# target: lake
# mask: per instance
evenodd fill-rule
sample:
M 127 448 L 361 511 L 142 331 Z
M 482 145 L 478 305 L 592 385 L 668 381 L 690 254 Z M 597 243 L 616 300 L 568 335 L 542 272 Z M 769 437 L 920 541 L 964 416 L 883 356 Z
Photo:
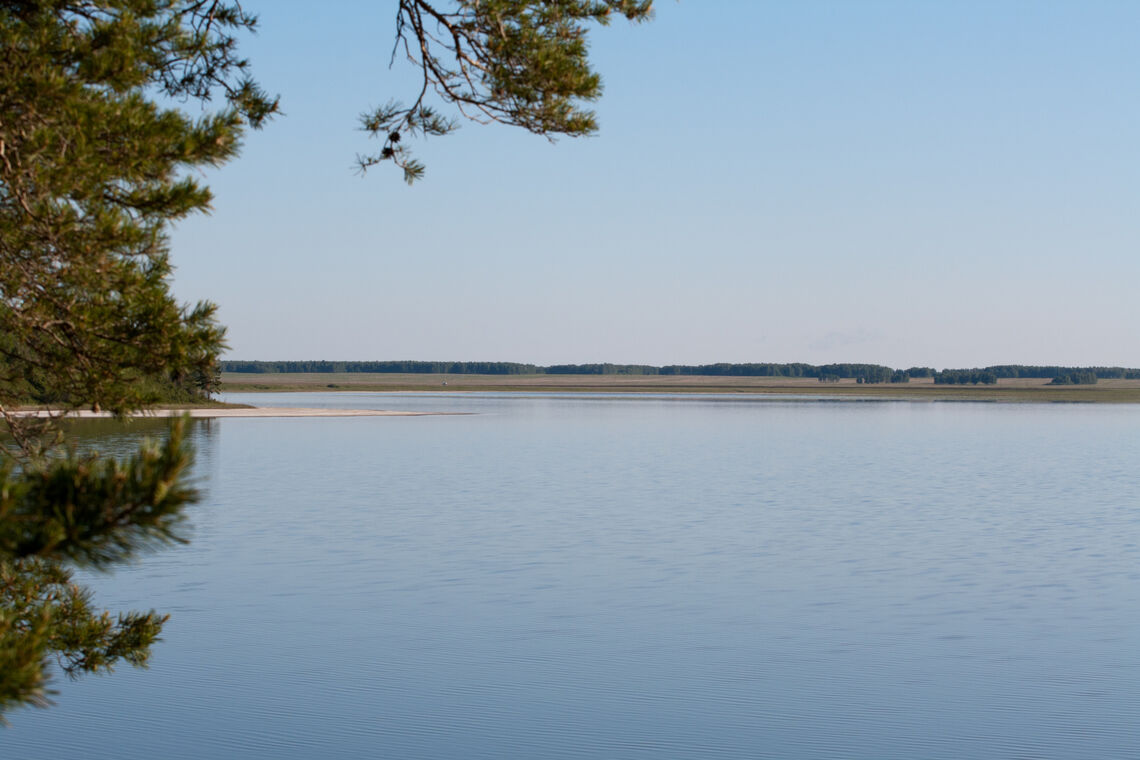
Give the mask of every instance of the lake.
M 472 412 L 463 416 L 212 420 L 194 423 L 196 474 L 206 498 L 192 510 L 192 541 L 91 581 L 99 604 L 113 610 L 154 608 L 173 614 L 147 672 L 123 667 L 110 676 L 57 681 L 55 708 L 14 712 L 0 737 L 4 760 L 239 758 L 676 758 L 1057 759 L 1140 758 L 1140 406 L 824 401 L 698 396 L 329 393 L 240 395 L 232 400 L 258 405 L 324 406 Z M 125 434 L 102 431 L 102 446 L 121 451 L 143 425 Z

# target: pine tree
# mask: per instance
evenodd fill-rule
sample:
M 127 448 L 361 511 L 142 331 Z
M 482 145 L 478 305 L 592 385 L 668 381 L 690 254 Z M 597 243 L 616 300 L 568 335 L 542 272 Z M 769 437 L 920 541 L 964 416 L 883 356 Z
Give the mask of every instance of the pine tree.
M 105 568 L 149 547 L 177 540 L 182 508 L 196 497 L 183 478 L 191 457 L 178 428 L 162 446 L 148 445 L 126 463 L 52 453 L 60 437 L 54 420 L 22 417 L 15 407 L 38 400 L 61 413 L 85 405 L 125 414 L 155 400 L 155 378 L 211 389 L 224 334 L 209 303 L 181 306 L 169 292 L 167 234 L 170 222 L 209 208 L 210 192 L 187 174 L 190 169 L 220 165 L 235 156 L 244 126 L 259 126 L 277 107 L 246 75 L 246 62 L 236 57 L 234 34 L 256 25 L 235 3 L 174 0 L 7 0 L 0 4 L 0 411 L 11 434 L 0 449 L 0 709 L 46 702 L 46 661 L 57 658 L 67 673 L 100 672 L 120 662 L 144 664 L 165 617 L 153 612 L 112 616 L 92 609 L 88 593 L 71 582 L 70 565 Z M 177 107 L 186 100 L 205 102 L 218 98 L 218 108 L 194 119 Z
M 169 223 L 209 208 L 210 192 L 190 175 L 193 169 L 218 166 L 235 157 L 244 128 L 260 126 L 278 110 L 278 103 L 251 79 L 235 37 L 257 26 L 236 0 L 0 0 L 0 412 L 10 435 L 0 443 L 0 712 L 23 704 L 46 705 L 48 662 L 54 658 L 68 674 L 106 671 L 119 662 L 144 665 L 166 617 L 153 612 L 112 616 L 92 609 L 90 595 L 72 582 L 71 567 L 106 568 L 148 548 L 176 541 L 184 507 L 197 497 L 184 478 L 191 456 L 176 425 L 164 445 L 148 444 L 125 462 L 60 455 L 58 416 L 86 406 L 125 415 L 156 401 L 171 388 L 202 394 L 215 389 L 224 335 L 212 304 L 180 305 L 169 292 Z M 366 130 L 384 141 L 379 153 L 359 158 L 361 170 L 390 159 L 410 183 L 423 175 L 423 165 L 411 157 L 405 138 L 450 132 L 457 124 L 426 101 L 430 92 L 468 118 L 517 126 L 543 136 L 590 134 L 597 128 L 593 113 L 581 107 L 601 94 L 601 80 L 587 62 L 587 28 L 619 14 L 635 22 L 650 16 L 652 0 L 453 0 L 447 8 L 421 0 L 397 0 L 396 48 L 422 71 L 422 87 L 408 107 L 394 102 L 363 117 Z M 47 403 L 55 412 L 45 420 L 20 415 L 20 405 Z M 192 118 L 180 105 L 215 106 Z
M 363 130 L 383 141 L 381 151 L 357 157 L 361 171 L 388 160 L 402 169 L 406 182 L 412 183 L 423 176 L 425 165 L 412 157 L 406 138 L 448 134 L 458 126 L 454 117 L 444 115 L 428 101 L 430 94 L 455 107 L 463 117 L 481 123 L 493 122 L 516 126 L 545 137 L 590 135 L 598 129 L 595 114 L 582 105 L 601 97 L 602 80 L 589 64 L 587 38 L 590 22 L 605 25 L 618 14 L 634 22 L 649 19 L 653 0 L 459 0 L 447 7 L 425 0 L 398 0 L 396 39 L 391 61 L 401 55 L 421 72 L 420 88 L 409 106 L 395 100 L 362 116 Z

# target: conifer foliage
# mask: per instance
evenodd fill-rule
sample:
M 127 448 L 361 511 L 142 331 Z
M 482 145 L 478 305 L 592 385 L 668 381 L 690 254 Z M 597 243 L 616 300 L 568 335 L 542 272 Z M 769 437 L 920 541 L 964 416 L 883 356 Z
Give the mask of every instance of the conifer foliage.
M 257 21 L 235 0 L 0 0 L 0 415 L 7 427 L 0 441 L 0 710 L 47 703 L 47 664 L 54 659 L 70 675 L 108 670 L 118 662 L 144 665 L 165 618 L 155 612 L 112 616 L 92 609 L 88 593 L 72 582 L 70 567 L 105 568 L 155 545 L 177 541 L 182 508 L 196 497 L 183 481 L 191 457 L 176 426 L 165 444 L 146 446 L 125 463 L 59 453 L 58 413 L 86 406 L 126 414 L 156 401 L 172 388 L 205 395 L 215 388 L 224 335 L 212 304 L 182 305 L 169 293 L 169 223 L 209 208 L 210 191 L 191 175 L 194 170 L 221 165 L 236 155 L 244 128 L 259 126 L 278 111 L 278 102 L 257 85 L 237 51 L 237 35 L 254 30 Z M 365 129 L 384 141 L 379 153 L 359 158 L 361 170 L 391 159 L 410 183 L 423 175 L 423 165 L 410 156 L 405 137 L 447 134 L 456 124 L 427 101 L 430 94 L 470 119 L 510 124 L 544 136 L 589 134 L 596 129 L 594 114 L 582 106 L 601 94 L 601 80 L 587 63 L 587 28 L 620 15 L 635 22 L 649 17 L 652 0 L 451 0 L 446 6 L 424 0 L 396 0 L 396 49 L 422 71 L 421 87 L 408 106 L 393 102 L 362 117 Z M 44 420 L 20 414 L 19 405 L 42 403 L 56 410 Z
M 364 130 L 383 141 L 380 152 L 357 157 L 362 170 L 391 159 L 402 171 L 409 184 L 423 176 L 424 164 L 412 157 L 405 136 L 420 137 L 446 134 L 456 129 L 457 120 L 438 111 L 428 100 L 430 94 L 455 107 L 462 116 L 478 122 L 496 122 L 517 126 L 546 137 L 588 135 L 598 130 L 595 114 L 582 105 L 601 97 L 602 79 L 589 65 L 587 38 L 590 23 L 605 25 L 618 14 L 633 22 L 647 20 L 652 13 L 652 0 L 461 0 L 447 6 L 425 0 L 398 0 L 396 40 L 391 59 L 402 56 L 421 71 L 420 88 L 409 105 L 394 101 L 361 116 Z
M 0 712 L 24 704 L 47 706 L 47 661 L 52 657 L 69 676 L 107 671 L 120 661 L 143 667 L 167 617 L 152 611 L 123 613 L 116 617 L 92 609 L 90 593 L 74 582 L 68 564 L 103 569 L 151 546 L 182 540 L 176 531 L 185 505 L 196 499 L 196 492 L 182 481 L 191 456 L 182 443 L 182 426 L 179 422 L 163 445 L 149 444 L 126 462 L 94 457 L 30 463 L 25 471 L 15 475 L 7 462 L 0 473 Z
M 277 106 L 246 74 L 246 62 L 236 56 L 235 35 L 256 25 L 235 2 L 199 0 L 1 0 L 0 5 L 0 412 L 8 426 L 0 445 L 0 710 L 46 702 L 46 664 L 54 658 L 68 674 L 105 671 L 118 662 L 144 664 L 164 618 L 155 612 L 112 616 L 92 609 L 88 593 L 71 581 L 71 566 L 105 568 L 151 546 L 175 541 L 182 508 L 196 497 L 183 478 L 191 456 L 177 427 L 163 445 L 147 445 L 127 462 L 60 454 L 55 419 L 28 418 L 15 408 L 39 401 L 60 412 L 87 405 L 123 414 L 155 401 L 156 379 L 207 393 L 215 381 L 224 331 L 215 321 L 213 304 L 180 305 L 169 291 L 168 229 L 170 222 L 209 208 L 210 194 L 188 171 L 220 165 L 235 155 L 243 128 L 260 125 Z

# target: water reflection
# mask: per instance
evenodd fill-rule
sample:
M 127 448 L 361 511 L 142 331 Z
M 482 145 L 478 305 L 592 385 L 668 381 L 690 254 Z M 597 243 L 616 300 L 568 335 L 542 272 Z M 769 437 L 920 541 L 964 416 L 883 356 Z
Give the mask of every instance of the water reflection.
M 117 457 L 125 456 L 137 450 L 142 439 L 165 440 L 173 420 L 164 418 L 140 417 L 121 420 L 100 418 L 94 419 L 71 419 L 63 421 L 61 425 L 68 445 L 80 451 L 95 451 Z M 197 419 L 186 418 L 186 440 L 198 450 L 209 451 L 209 442 L 217 435 L 219 421 L 207 418 Z

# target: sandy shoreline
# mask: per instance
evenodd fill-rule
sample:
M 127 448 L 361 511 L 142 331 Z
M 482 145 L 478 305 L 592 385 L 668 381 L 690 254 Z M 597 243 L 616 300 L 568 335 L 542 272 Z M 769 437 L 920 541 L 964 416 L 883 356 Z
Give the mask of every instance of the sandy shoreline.
M 253 407 L 249 408 L 205 408 L 177 410 L 154 409 L 135 413 L 131 417 L 150 418 L 168 418 L 188 415 L 193 418 L 293 418 L 342 417 L 407 416 L 428 416 L 454 413 L 361 409 L 336 409 L 293 407 Z M 96 412 L 88 410 L 78 410 L 66 413 L 65 418 L 94 419 L 108 419 L 114 416 L 108 412 Z M 59 415 L 49 410 L 37 410 L 20 413 L 24 415 L 42 418 Z

